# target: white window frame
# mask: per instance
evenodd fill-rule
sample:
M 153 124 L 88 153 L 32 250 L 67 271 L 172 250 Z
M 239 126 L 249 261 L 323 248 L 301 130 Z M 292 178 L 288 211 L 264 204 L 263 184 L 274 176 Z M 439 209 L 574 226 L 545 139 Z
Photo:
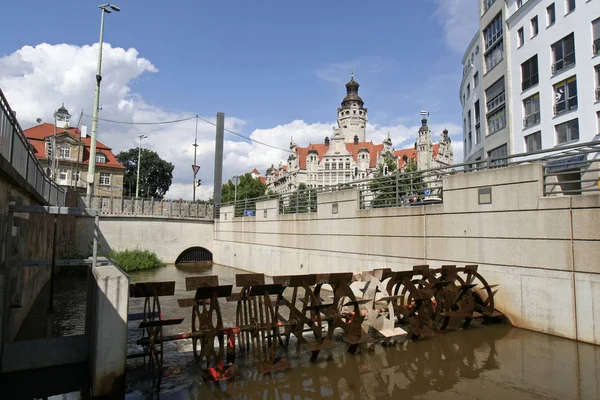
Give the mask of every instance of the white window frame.
M 110 185 L 111 181 L 111 174 L 108 172 L 100 172 L 99 175 L 99 184 L 102 185 L 106 185 L 106 186 Z
M 96 163 L 106 163 L 107 158 L 104 154 L 100 153 L 96 153 Z
M 554 109 L 554 115 L 556 116 L 572 110 L 576 110 L 578 107 L 578 102 L 577 79 L 576 75 L 575 75 L 554 85 L 553 86 L 555 100 Z M 562 94 L 562 98 L 559 102 L 558 95 L 560 93 L 560 88 L 563 88 Z M 575 82 L 574 89 L 569 89 L 569 83 Z M 559 104 L 564 104 L 563 108 L 559 110 Z
M 552 26 L 556 21 L 556 12 L 555 3 L 553 3 L 546 7 L 547 23 L 547 27 Z
M 71 155 L 71 148 L 69 147 L 59 147 L 60 154 L 60 158 L 63 159 L 69 159 Z

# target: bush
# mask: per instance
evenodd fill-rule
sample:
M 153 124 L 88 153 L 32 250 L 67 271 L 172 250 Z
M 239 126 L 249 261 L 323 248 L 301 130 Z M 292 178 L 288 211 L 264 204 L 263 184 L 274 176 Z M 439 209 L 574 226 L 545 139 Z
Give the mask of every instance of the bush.
M 108 255 L 124 272 L 129 272 L 152 269 L 164 266 L 164 265 L 155 253 L 148 250 L 144 250 L 134 249 L 135 250 L 113 251 Z

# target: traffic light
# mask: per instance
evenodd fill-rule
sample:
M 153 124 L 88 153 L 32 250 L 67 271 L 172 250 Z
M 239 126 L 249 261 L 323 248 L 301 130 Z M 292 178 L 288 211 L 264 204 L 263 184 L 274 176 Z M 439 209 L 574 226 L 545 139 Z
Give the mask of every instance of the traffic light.
M 195 182 L 195 186 L 201 186 L 201 179 L 196 179 Z

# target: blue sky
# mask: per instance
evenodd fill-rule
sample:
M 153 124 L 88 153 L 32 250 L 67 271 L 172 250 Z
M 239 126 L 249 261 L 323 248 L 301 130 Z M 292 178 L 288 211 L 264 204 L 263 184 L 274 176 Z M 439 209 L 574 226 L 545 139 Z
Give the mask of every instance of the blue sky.
M 460 142 L 461 109 L 457 95 L 462 75 L 461 54 L 475 32 L 477 25 L 477 0 L 361 1 L 222 1 L 202 2 L 185 0 L 172 2 L 142 1 L 120 1 L 121 12 L 107 15 L 105 29 L 105 56 L 103 65 L 102 112 L 106 118 L 137 121 L 195 114 L 211 117 L 219 111 L 225 112 L 229 128 L 285 147 L 292 133 L 300 144 L 321 137 L 325 127 L 330 131 L 351 70 L 361 85 L 360 93 L 368 107 L 374 142 L 389 129 L 397 147 L 406 147 L 415 138 L 406 132 L 419 124 L 419 110 L 430 110 L 432 124 L 451 125 L 451 137 Z M 49 120 L 53 110 L 64 102 L 74 115 L 82 109 L 91 115 L 95 62 L 94 43 L 98 42 L 100 12 L 96 4 L 88 1 L 30 2 L 13 2 L 3 5 L 3 14 L 16 16 L 0 24 L 0 85 L 25 125 L 39 116 Z M 252 157 L 266 149 L 234 143 L 240 139 L 228 136 L 231 166 L 226 162 L 225 177 L 253 164 L 264 169 L 268 160 Z M 190 124 L 177 127 L 162 127 L 148 143 L 166 158 L 189 154 L 189 146 L 163 151 L 165 138 L 189 140 Z M 102 140 L 117 150 L 130 147 L 141 128 L 132 128 L 104 123 L 98 130 Z M 182 185 L 174 195 L 188 196 L 189 171 L 179 173 L 189 162 L 176 165 L 176 182 Z M 201 140 L 206 140 L 206 163 L 208 168 L 212 127 L 202 127 Z M 285 160 L 286 155 L 268 154 Z M 208 175 L 202 182 L 212 182 Z

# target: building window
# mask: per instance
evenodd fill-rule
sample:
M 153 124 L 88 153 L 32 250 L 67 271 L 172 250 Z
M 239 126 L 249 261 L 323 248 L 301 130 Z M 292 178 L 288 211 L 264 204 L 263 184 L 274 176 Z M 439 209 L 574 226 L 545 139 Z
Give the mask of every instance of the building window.
M 492 6 L 495 1 L 496 0 L 484 0 L 484 13 Z
M 477 144 L 481 142 L 481 138 L 480 117 L 480 109 L 479 105 L 480 105 L 479 101 L 480 100 L 476 101 L 474 105 L 475 111 L 475 133 L 476 131 L 475 139 L 475 143 Z
M 550 26 L 555 23 L 556 18 L 555 11 L 555 5 L 553 2 L 551 5 L 546 8 L 547 16 L 547 26 Z
M 540 108 L 539 93 L 537 93 L 523 100 L 524 115 L 523 127 L 527 128 L 540 122 Z
M 100 176 L 99 183 L 101 185 L 110 185 L 110 180 L 111 176 L 110 173 L 104 172 L 100 172 Z
M 538 61 L 537 54 L 526 61 L 521 65 L 522 85 L 522 89 L 523 91 L 539 83 L 538 66 Z
M 68 174 L 68 170 L 66 169 L 61 168 L 59 171 L 59 180 L 62 181 L 66 181 L 67 179 Z
M 106 161 L 106 156 L 104 154 L 98 153 L 96 155 L 96 163 L 105 163 Z
M 572 77 L 555 85 L 554 86 L 555 97 L 554 114 L 555 116 L 568 111 L 572 110 L 577 109 L 578 104 L 577 93 L 577 85 L 576 76 Z
M 350 163 L 346 163 L 345 166 L 346 169 L 350 169 Z
M 470 87 L 470 84 L 468 84 L 466 89 L 467 91 L 467 100 L 470 96 L 471 91 Z
M 467 119 L 468 131 L 467 144 L 468 150 L 469 152 L 472 148 L 472 125 L 471 114 L 471 110 L 469 110 Z
M 502 13 L 499 13 L 484 30 L 483 33 L 485 45 L 485 59 L 486 71 L 489 71 L 503 59 L 503 28 Z
M 521 47 L 524 43 L 524 31 L 522 26 L 521 28 L 519 28 L 517 32 L 518 36 L 518 47 Z
M 52 139 L 49 140 L 51 141 L 46 142 L 46 156 L 49 160 L 53 158 L 52 155 Z
M 331 169 L 334 170 L 338 169 L 337 168 L 337 164 L 336 163 L 332 163 L 331 165 Z
M 489 87 L 486 91 L 487 111 L 490 112 L 497 108 L 502 107 L 505 103 L 505 96 L 504 77 L 503 77 L 497 81 Z
M 600 111 L 599 111 L 595 114 L 597 114 L 597 133 L 600 134 Z
M 539 131 L 532 134 L 525 136 L 525 142 L 526 152 L 531 152 L 542 149 L 541 140 L 541 131 Z
M 538 19 L 537 14 L 535 17 L 530 20 L 531 26 L 531 36 L 532 38 L 536 36 L 539 32 Z
M 596 83 L 595 90 L 595 97 L 596 101 L 600 101 L 600 64 L 595 66 L 595 85 Z
M 80 172 L 78 171 L 72 171 L 71 174 L 71 180 L 75 182 L 79 181 L 80 177 Z
M 475 72 L 473 76 L 473 89 L 475 89 L 479 84 L 479 77 L 478 72 Z
M 565 37 L 556 43 L 552 44 L 551 48 L 553 56 L 552 73 L 553 75 L 558 73 L 563 70 L 575 64 L 575 56 L 574 33 L 572 33 Z
M 69 159 L 70 157 L 71 150 L 70 147 L 61 147 L 59 148 L 60 152 L 60 158 L 65 159 Z
M 506 116 L 505 109 L 503 106 L 502 108 L 489 114 L 487 117 L 489 134 L 493 134 L 502 129 L 506 126 Z
M 579 138 L 578 119 L 574 119 L 563 123 L 559 124 L 555 126 L 557 144 L 561 144 L 569 142 L 578 140 Z
M 576 6 L 575 0 L 565 0 L 565 14 L 567 14 L 575 10 Z
M 325 170 L 329 170 L 329 163 L 325 163 Z
M 498 147 L 488 152 L 488 158 L 506 157 L 508 155 L 507 150 L 507 145 L 505 144 L 503 145 Z M 492 167 L 493 166 L 505 164 L 507 163 L 507 162 L 506 158 L 501 160 L 495 160 L 491 162 Z
M 502 13 L 499 13 L 490 23 L 484 30 L 483 34 L 485 43 L 485 50 L 487 51 L 491 49 L 496 43 L 502 40 L 503 30 Z
M 593 34 L 593 55 L 597 55 L 600 54 L 600 17 L 592 22 Z

